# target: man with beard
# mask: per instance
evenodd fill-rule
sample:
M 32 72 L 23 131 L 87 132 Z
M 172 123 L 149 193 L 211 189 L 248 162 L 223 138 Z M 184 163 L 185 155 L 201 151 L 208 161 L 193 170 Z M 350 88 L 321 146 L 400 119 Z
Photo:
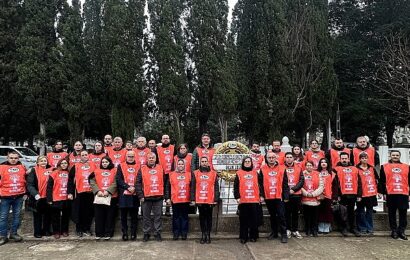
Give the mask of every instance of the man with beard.
M 197 147 L 194 150 L 192 155 L 191 170 L 192 172 L 198 169 L 199 169 L 200 163 L 200 158 L 204 156 L 208 157 L 208 162 L 211 169 L 213 169 L 212 160 L 212 158 L 215 152 L 215 149 L 211 147 L 210 142 L 211 144 L 211 139 L 209 134 L 205 133 L 203 133 L 201 139 L 201 144 Z
M 277 160 L 280 165 L 284 165 L 285 161 L 285 152 L 282 152 L 281 149 L 281 142 L 278 140 L 274 140 L 272 143 L 272 152 L 274 152 L 277 156 Z
M 136 143 L 136 148 L 134 148 L 136 162 L 137 162 L 139 166 L 144 165 L 146 165 L 147 157 L 148 153 L 152 152 L 151 151 L 151 149 L 147 147 L 146 146 L 147 142 L 145 137 L 141 136 L 137 138 Z
M 253 161 L 253 165 L 255 170 L 259 171 L 262 166 L 263 163 L 264 165 L 264 157 L 261 153 L 260 149 L 260 145 L 256 143 L 255 142 L 252 146 L 251 151 L 251 155 L 250 155 Z
M 356 147 L 353 148 L 351 152 L 350 158 L 353 165 L 357 165 L 361 162 L 359 157 L 361 153 L 363 153 L 367 154 L 368 158 L 368 162 L 367 163 L 372 166 L 375 167 L 380 164 L 379 156 L 374 147 L 370 146 L 370 145 L 365 136 L 359 136 L 356 141 Z
M 385 164 L 381 167 L 379 185 L 379 189 L 386 197 L 386 202 L 388 209 L 389 222 L 391 230 L 391 237 L 394 239 L 398 239 L 407 240 L 407 236 L 404 234 L 407 226 L 407 211 L 409 207 L 409 185 L 410 175 L 409 165 L 405 164 L 400 161 L 401 153 L 398 151 L 391 151 L 389 162 Z M 398 210 L 399 217 L 399 224 L 397 227 L 396 215 Z
M 332 146 L 328 151 L 326 155 L 326 157 L 331 164 L 332 169 L 334 169 L 337 165 L 340 160 L 340 154 L 343 152 L 348 154 L 348 158 L 350 154 L 350 149 L 349 149 L 345 147 L 342 139 L 337 137 L 332 145 Z
M 115 137 L 114 140 L 112 149 L 109 149 L 108 154 L 114 165 L 116 167 L 120 164 L 126 161 L 125 160 L 127 150 L 126 150 L 122 147 L 123 145 L 123 141 L 121 137 Z
M 108 134 L 104 136 L 104 150 L 107 155 L 109 151 L 112 150 L 113 146 L 112 144 L 113 140 L 112 136 Z
M 355 235 L 356 237 L 360 237 L 360 234 L 356 228 L 355 215 L 355 211 L 354 211 L 356 202 L 361 200 L 362 193 L 362 189 L 361 180 L 359 177 L 358 169 L 350 164 L 349 154 L 345 152 L 340 152 L 340 161 L 337 165 L 333 170 L 335 174 L 336 174 L 332 184 L 332 196 L 334 201 L 339 201 L 339 203 L 347 208 L 347 217 L 348 223 L 342 220 L 340 222 L 341 228 L 341 232 L 343 236 L 347 236 L 347 223 L 349 227 L 349 231 Z

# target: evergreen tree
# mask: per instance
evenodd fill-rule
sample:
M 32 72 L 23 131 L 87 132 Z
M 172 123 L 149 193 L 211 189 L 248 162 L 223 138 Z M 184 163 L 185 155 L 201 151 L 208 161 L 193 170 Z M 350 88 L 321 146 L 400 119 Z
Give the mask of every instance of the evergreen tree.
M 54 25 L 55 23 L 58 9 L 59 1 L 55 0 L 25 0 L 23 5 L 26 22 L 22 28 L 21 32 L 18 39 L 18 49 L 21 60 L 17 68 L 18 76 L 18 85 L 20 93 L 24 94 L 26 102 L 32 106 L 40 126 L 39 137 L 40 142 L 43 149 L 40 153 L 44 153 L 44 143 L 46 135 L 46 122 L 53 114 L 57 110 L 59 95 L 59 90 L 52 83 L 52 78 L 54 66 L 53 61 L 53 50 L 56 45 L 56 34 Z
M 167 120 L 163 123 L 170 126 L 168 131 L 173 130 L 177 143 L 184 142 L 183 129 L 184 120 L 191 100 L 191 95 L 188 86 L 185 69 L 185 62 L 184 49 L 185 41 L 183 35 L 181 21 L 181 17 L 186 7 L 185 1 L 173 0 L 148 0 L 148 5 L 150 16 L 151 28 L 153 36 L 151 38 L 150 57 L 152 60 L 152 76 L 155 80 L 155 88 L 157 93 L 156 102 L 160 112 L 167 116 Z

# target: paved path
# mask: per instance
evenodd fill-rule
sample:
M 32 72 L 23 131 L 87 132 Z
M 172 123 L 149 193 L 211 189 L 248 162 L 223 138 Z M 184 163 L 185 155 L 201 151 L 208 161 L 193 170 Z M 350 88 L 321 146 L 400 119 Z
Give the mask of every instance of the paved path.
M 288 244 L 281 244 L 279 240 L 269 241 L 262 239 L 255 243 L 240 244 L 237 239 L 227 238 L 214 239 L 210 245 L 200 245 L 196 238 L 185 241 L 174 241 L 166 239 L 162 242 L 151 241 L 144 243 L 140 241 L 130 242 L 124 242 L 116 240 L 110 241 L 96 241 L 88 239 L 80 240 L 65 240 L 58 241 L 51 239 L 38 241 L 30 240 L 20 243 L 9 243 L 0 247 L 0 259 L 37 259 L 41 260 L 48 259 L 56 260 L 70 259 L 81 260 L 79 259 L 98 260 L 109 259 L 113 260 L 140 259 L 161 259 L 166 260 L 179 259 L 183 260 L 198 259 L 256 259 L 260 260 L 283 259 L 345 259 L 410 259 L 410 241 L 393 240 L 387 237 L 368 237 L 358 238 L 350 237 L 346 238 L 338 237 L 321 237 L 317 238 L 290 239 Z

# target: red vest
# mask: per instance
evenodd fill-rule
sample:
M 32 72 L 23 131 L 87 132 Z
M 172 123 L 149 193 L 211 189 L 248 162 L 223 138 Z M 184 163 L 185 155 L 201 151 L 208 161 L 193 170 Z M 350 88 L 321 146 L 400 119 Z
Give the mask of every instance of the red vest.
M 368 155 L 368 159 L 367 163 L 372 166 L 375 166 L 375 159 L 374 161 L 375 155 L 376 150 L 372 147 L 368 147 L 367 149 L 363 150 L 362 150 L 358 148 L 353 148 L 353 151 L 354 165 L 356 165 L 360 163 L 359 155 L 364 152 L 365 153 Z
M 200 162 L 201 157 L 206 156 L 208 159 L 209 165 L 211 170 L 213 170 L 213 168 L 212 159 L 216 149 L 209 147 L 210 148 L 198 147 L 196 148 L 198 156 L 198 161 Z M 199 165 L 198 166 L 199 168 Z
M 60 170 L 56 170 L 51 173 L 50 178 L 54 179 L 53 194 L 53 202 L 67 200 L 67 186 L 69 175 L 68 171 Z
M 302 171 L 300 167 L 296 165 L 292 165 L 294 166 L 285 166 L 286 172 L 287 175 L 289 188 L 291 188 L 297 185 L 300 179 L 300 176 Z M 301 194 L 301 190 L 298 190 L 298 191 L 293 194 L 296 195 Z
M 182 173 L 176 172 L 174 171 L 169 174 L 169 178 L 171 189 L 171 199 L 172 203 L 183 203 L 190 202 L 190 190 L 191 176 L 190 171 L 186 171 Z
M 167 174 L 171 171 L 174 154 L 174 147 L 173 145 L 169 145 L 167 148 L 161 147 L 162 146 L 157 147 L 157 151 L 159 159 L 159 162 L 162 167 L 164 170 L 165 174 Z
M 324 181 L 324 189 L 323 193 L 324 197 L 328 199 L 332 199 L 332 183 L 335 176 L 333 173 L 330 173 L 326 171 L 322 171 L 321 173 L 320 171 L 320 176 Z
M 0 197 L 7 197 L 25 194 L 26 192 L 26 171 L 25 167 L 21 164 L 15 165 L 0 165 Z
M 114 147 L 112 146 L 104 146 L 104 150 L 107 155 L 108 153 L 109 155 L 110 151 L 111 153 Z
M 126 149 L 115 150 L 114 148 L 108 151 L 108 155 L 111 159 L 115 167 L 116 167 L 123 162 L 125 162 L 125 159 L 127 151 Z
M 147 166 L 141 166 L 142 179 L 143 183 L 143 189 L 144 197 L 161 196 L 165 195 L 164 194 L 164 183 L 163 178 L 164 178 L 163 174 L 164 174 L 163 168 L 159 165 L 157 164 L 154 168 L 150 168 Z
M 79 155 L 75 155 L 72 153 L 70 153 L 69 158 L 69 168 L 71 169 L 73 166 L 81 161 L 81 157 L 79 153 Z
M 310 150 L 305 153 L 305 162 L 308 161 L 312 161 L 313 163 L 313 168 L 316 169 L 318 168 L 319 163 L 320 159 L 325 158 L 325 154 L 324 151 L 320 150 L 316 152 Z
M 264 196 L 266 200 L 271 199 L 282 199 L 282 190 L 283 178 L 285 170 L 284 166 L 277 165 L 279 166 L 270 167 L 266 164 L 261 167 L 261 174 L 263 174 Z
M 285 152 L 279 151 L 281 152 L 275 152 L 271 150 L 269 151 L 271 151 L 277 155 L 277 160 L 280 165 L 284 165 L 285 163 Z
M 355 166 L 341 167 L 343 166 L 338 166 L 334 169 L 337 171 L 337 174 L 339 182 L 342 195 L 353 194 L 353 195 L 357 195 L 358 187 L 358 170 Z
M 241 169 L 237 171 L 237 175 L 239 179 L 240 204 L 249 203 L 259 203 L 260 201 L 258 178 L 258 176 L 257 171 L 253 170 L 248 172 Z
M 140 167 L 139 166 L 136 162 L 136 164 L 128 164 L 125 162 L 123 163 L 121 163 L 121 168 L 124 179 L 124 182 L 131 186 L 135 187 L 135 184 L 137 176 L 138 171 Z M 135 192 L 132 194 L 127 190 L 125 190 L 124 193 L 124 195 L 133 195 L 135 194 Z
M 194 173 L 196 182 L 195 193 L 195 200 L 196 204 L 214 204 L 215 202 L 214 186 L 217 179 L 217 174 L 216 172 L 212 170 L 209 172 L 202 172 L 199 170 L 195 170 Z
M 340 162 L 340 153 L 344 152 L 348 154 L 348 155 L 350 159 L 350 149 L 346 148 L 342 149 L 344 150 L 339 151 L 332 148 L 333 149 L 330 149 L 331 160 L 332 168 L 336 168 L 337 163 Z
M 106 156 L 106 154 L 104 153 L 102 153 L 97 155 L 95 154 L 90 154 L 89 157 L 89 161 L 93 163 L 96 169 L 99 169 L 100 167 L 101 162 L 102 158 Z
M 117 170 L 118 169 L 114 168 L 109 170 L 107 169 L 95 169 L 95 171 L 94 171 L 96 183 L 99 189 L 103 191 L 106 191 L 112 184 L 112 183 L 116 181 L 115 178 L 117 171 Z M 113 195 L 112 193 L 112 197 L 117 197 L 117 193 L 116 191 Z
M 387 193 L 388 195 L 395 194 L 409 195 L 409 182 L 408 177 L 409 171 L 409 167 L 407 164 L 401 163 L 388 163 L 383 165 L 384 170 L 386 177 L 386 185 Z
M 253 166 L 255 170 L 259 171 L 261 168 L 264 161 L 264 156 L 262 154 L 252 153 L 250 154 L 252 155 L 250 155 L 253 161 Z
M 135 148 L 134 150 L 136 163 L 140 166 L 142 165 L 146 165 L 147 163 L 147 156 L 151 151 L 151 149 L 147 148 L 142 149 Z
M 366 170 L 364 170 L 359 167 L 358 168 L 358 172 L 359 176 L 361 179 L 362 193 L 362 197 L 366 197 L 375 196 L 377 195 L 377 185 L 375 176 L 374 169 L 373 167 L 370 167 Z
M 304 176 L 304 183 L 303 187 L 306 191 L 310 193 L 313 192 L 318 189 L 320 181 L 320 177 L 319 172 L 315 171 L 314 171 L 310 173 L 309 174 L 304 172 L 303 174 Z M 308 197 L 302 196 L 302 201 L 308 202 L 309 201 L 315 202 L 319 199 L 316 197 Z
M 93 163 L 89 162 L 85 163 L 85 164 L 80 162 L 75 165 L 75 179 L 76 189 L 78 193 L 89 192 L 93 191 L 92 190 L 89 183 L 88 178 L 91 173 L 94 172 L 95 168 Z
M 191 171 L 191 167 L 192 155 L 191 153 L 188 153 L 185 158 L 181 159 L 184 161 L 185 165 L 185 170 L 189 172 Z M 174 157 L 174 168 L 177 169 L 177 164 L 179 159 L 180 159 L 176 154 Z
M 54 168 L 56 168 L 59 161 L 64 158 L 67 157 L 68 154 L 65 152 L 61 152 L 57 153 L 53 152 L 51 152 L 47 154 L 47 156 L 48 164 L 52 166 Z
M 37 176 L 38 191 L 41 198 L 46 198 L 47 183 L 48 181 L 49 176 L 52 172 L 52 168 L 44 168 L 37 166 L 35 168 L 36 178 Z

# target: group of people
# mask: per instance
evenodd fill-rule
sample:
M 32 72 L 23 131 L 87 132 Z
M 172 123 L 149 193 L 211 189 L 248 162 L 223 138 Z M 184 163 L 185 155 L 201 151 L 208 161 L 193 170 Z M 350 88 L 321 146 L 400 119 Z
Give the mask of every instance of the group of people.
M 119 208 L 123 241 L 137 239 L 138 213 L 141 206 L 143 241 L 148 241 L 152 234 L 157 241 L 161 241 L 163 202 L 167 205 L 165 214 L 169 215 L 172 206 L 172 231 L 174 240 L 187 240 L 189 223 L 188 213 L 193 206 L 198 207 L 201 233 L 200 243 L 211 243 L 212 218 L 214 205 L 220 200 L 218 173 L 213 169 L 212 158 L 215 151 L 210 144 L 211 140 L 209 134 L 202 134 L 201 144 L 189 154 L 187 144 L 171 145 L 169 135 L 162 135 L 161 144 L 157 146 L 154 140 L 147 142 L 144 137 L 138 137 L 135 145 L 128 140 L 124 147 L 122 138 L 106 135 L 103 142 L 96 142 L 92 153 L 88 152 L 79 140 L 74 145 L 74 151 L 68 153 L 63 150 L 62 142 L 57 141 L 49 154 L 38 157 L 36 166 L 27 172 L 15 152 L 8 153 L 7 161 L 0 166 L 0 246 L 11 240 L 21 242 L 22 238 L 17 232 L 20 225 L 20 211 L 25 197 L 28 196 L 27 207 L 33 211 L 34 238 L 54 235 L 55 239 L 69 235 L 69 224 L 70 218 L 75 222 L 77 237 L 90 236 L 93 219 L 95 223 L 95 240 L 108 240 L 113 236 L 116 216 Z M 380 174 L 375 167 L 380 163 L 377 153 L 364 136 L 357 138 L 357 146 L 351 150 L 344 147 L 342 139 L 336 139 L 331 149 L 324 153 L 316 140 L 311 141 L 309 150 L 304 153 L 300 146 L 294 145 L 292 152 L 282 153 L 280 141 L 273 141 L 271 150 L 262 155 L 258 144 L 252 144 L 251 155 L 244 158 L 234 181 L 234 196 L 238 203 L 241 243 L 254 242 L 259 238 L 258 227 L 262 221 L 262 204 L 266 204 L 270 216 L 271 232 L 268 239 L 280 238 L 284 244 L 289 237 L 303 238 L 299 231 L 299 213 L 303 212 L 306 236 L 316 236 L 320 233 L 330 233 L 333 220 L 337 222 L 344 237 L 349 230 L 356 236 L 373 233 L 373 206 L 377 205 L 377 196 L 383 193 L 386 197 L 392 238 L 406 239 L 407 214 L 409 193 L 409 166 L 400 162 L 400 151 L 391 151 L 390 161 L 381 167 Z M 12 212 L 11 228 L 8 221 L 10 208 Z M 399 226 L 395 221 L 399 212 Z

